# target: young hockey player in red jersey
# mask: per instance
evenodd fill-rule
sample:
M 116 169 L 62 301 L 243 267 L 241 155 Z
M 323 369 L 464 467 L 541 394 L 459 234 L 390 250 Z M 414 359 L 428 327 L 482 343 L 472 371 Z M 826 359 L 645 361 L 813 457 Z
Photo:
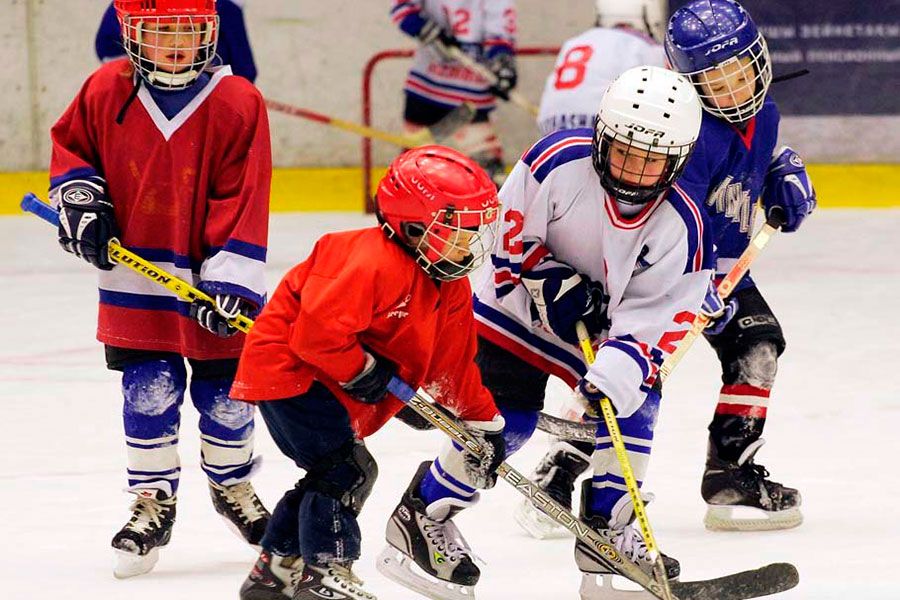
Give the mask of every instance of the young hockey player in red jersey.
M 229 316 L 254 313 L 265 301 L 264 277 L 271 168 L 271 151 L 266 111 L 260 94 L 247 80 L 232 76 L 229 67 L 207 68 L 215 53 L 218 23 L 214 0 L 115 0 L 127 58 L 109 62 L 92 74 L 52 130 L 51 199 L 60 212 L 59 240 L 62 247 L 100 269 L 99 341 L 105 344 L 107 367 L 123 373 L 124 421 L 128 461 L 128 490 L 135 494 L 131 518 L 111 541 L 118 555 L 117 578 L 149 572 L 158 558 L 158 548 L 168 543 L 174 521 L 180 466 L 177 450 L 180 410 L 188 383 L 185 358 L 191 365 L 190 394 L 200 416 L 202 467 L 207 476 L 214 507 L 250 544 L 258 544 L 269 516 L 251 487 L 254 418 L 252 407 L 228 398 L 244 337 L 226 323 Z M 216 303 L 184 303 L 167 291 L 108 260 L 108 242 L 113 239 L 211 295 Z
M 475 364 L 476 342 L 471 289 L 466 275 L 478 266 L 490 250 L 499 207 L 494 183 L 473 161 L 458 152 L 434 145 L 408 151 L 394 160 L 376 192 L 376 213 L 381 227 L 327 234 L 319 240 L 309 258 L 287 273 L 249 334 L 232 391 L 233 398 L 256 402 L 275 442 L 307 474 L 279 501 L 262 542 L 263 552 L 241 589 L 241 600 L 313 600 L 321 598 L 373 599 L 350 570 L 360 553 L 360 532 L 357 517 L 374 484 L 378 467 L 363 441 L 400 410 L 403 403 L 387 393 L 387 383 L 395 375 L 409 384 L 428 388 L 438 402 L 454 411 L 494 451 L 483 461 L 473 458 L 464 463 L 473 480 L 493 485 L 492 473 L 503 459 L 502 420 Z

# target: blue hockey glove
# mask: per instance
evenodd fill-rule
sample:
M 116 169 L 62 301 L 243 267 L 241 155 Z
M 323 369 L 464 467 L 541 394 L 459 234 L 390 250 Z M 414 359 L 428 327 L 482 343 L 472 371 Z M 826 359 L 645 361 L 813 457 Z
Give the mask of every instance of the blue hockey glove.
M 583 320 L 591 333 L 598 333 L 606 327 L 606 312 L 602 300 L 604 295 L 598 285 L 588 281 L 567 265 L 559 263 L 551 267 L 523 273 L 521 279 L 532 298 L 531 310 L 533 320 L 539 321 L 564 341 L 575 344 L 578 340 L 575 324 Z
M 349 382 L 341 383 L 341 387 L 351 396 L 358 401 L 367 404 L 374 404 L 383 400 L 388 391 L 388 384 L 395 375 L 395 369 L 389 362 L 375 357 L 367 352 L 365 365 L 361 372 Z
M 797 230 L 802 222 L 816 208 L 816 198 L 815 191 L 806 171 L 803 161 L 797 153 L 787 146 L 783 146 L 774 152 L 764 183 L 762 198 L 767 217 L 771 215 L 772 209 L 781 208 L 784 212 L 784 224 L 781 229 L 785 232 L 792 232 Z
M 227 294 L 214 294 L 214 304 L 206 301 L 196 301 L 191 304 L 190 311 L 191 318 L 197 321 L 201 327 L 221 338 L 227 338 L 234 335 L 239 331 L 227 321 L 242 314 L 247 316 L 255 309 L 254 305 L 239 296 Z
M 452 57 L 447 51 L 451 47 L 460 48 L 460 42 L 453 36 L 432 20 L 426 20 L 416 37 L 420 40 L 422 44 L 434 48 L 441 56 L 446 61 L 453 61 Z
M 66 251 L 74 254 L 102 270 L 110 270 L 116 265 L 108 258 L 108 245 L 110 240 L 118 235 L 113 205 L 106 198 L 106 181 L 99 177 L 91 177 L 87 179 L 73 179 L 62 184 L 53 191 L 53 195 L 59 197 L 59 222 L 58 235 L 60 246 Z
M 511 54 L 504 52 L 493 57 L 488 63 L 488 67 L 497 79 L 497 83 L 490 87 L 490 91 L 495 95 L 505 100 L 509 101 L 509 93 L 516 87 L 517 81 L 517 73 L 515 57 Z
M 731 298 L 726 302 L 719 295 L 714 282 L 710 281 L 708 289 L 700 310 L 701 314 L 705 315 L 710 320 L 705 329 L 704 333 L 707 335 L 717 335 L 721 333 L 732 319 L 736 313 L 739 305 L 737 298 Z

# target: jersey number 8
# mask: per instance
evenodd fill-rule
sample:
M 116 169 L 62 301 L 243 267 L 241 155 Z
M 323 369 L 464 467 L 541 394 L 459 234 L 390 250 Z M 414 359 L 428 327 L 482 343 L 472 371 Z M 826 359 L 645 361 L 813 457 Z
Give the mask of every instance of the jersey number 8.
M 585 78 L 587 65 L 593 54 L 593 48 L 588 45 L 581 45 L 569 49 L 564 56 L 563 61 L 555 70 L 555 75 L 554 88 L 558 90 L 571 89 L 580 85 Z

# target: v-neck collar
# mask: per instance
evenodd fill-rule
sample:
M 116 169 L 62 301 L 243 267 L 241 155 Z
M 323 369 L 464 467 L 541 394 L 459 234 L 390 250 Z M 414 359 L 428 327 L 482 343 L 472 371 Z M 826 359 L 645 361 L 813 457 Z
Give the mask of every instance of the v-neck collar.
M 138 98 L 153 122 L 166 141 L 169 141 L 174 134 L 196 111 L 205 100 L 214 90 L 224 77 L 232 74 L 231 67 L 227 65 L 214 68 L 209 82 L 193 99 L 170 120 L 165 115 L 156 103 L 146 85 L 142 86 L 138 93 Z

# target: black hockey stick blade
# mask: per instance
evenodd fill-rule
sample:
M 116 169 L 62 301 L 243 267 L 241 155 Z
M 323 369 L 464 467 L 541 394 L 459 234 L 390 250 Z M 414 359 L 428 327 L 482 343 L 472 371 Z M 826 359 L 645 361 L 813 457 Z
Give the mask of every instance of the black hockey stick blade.
M 462 127 L 471 122 L 475 115 L 475 108 L 469 103 L 463 103 L 455 108 L 438 122 L 428 127 L 430 133 L 436 143 L 444 145 L 448 144 L 453 135 Z
M 743 600 L 770 595 L 786 591 L 797 586 L 799 582 L 799 574 L 795 566 L 789 563 L 774 563 L 756 569 L 732 574 L 713 579 L 683 582 L 675 581 L 671 582 L 672 592 L 681 600 Z

